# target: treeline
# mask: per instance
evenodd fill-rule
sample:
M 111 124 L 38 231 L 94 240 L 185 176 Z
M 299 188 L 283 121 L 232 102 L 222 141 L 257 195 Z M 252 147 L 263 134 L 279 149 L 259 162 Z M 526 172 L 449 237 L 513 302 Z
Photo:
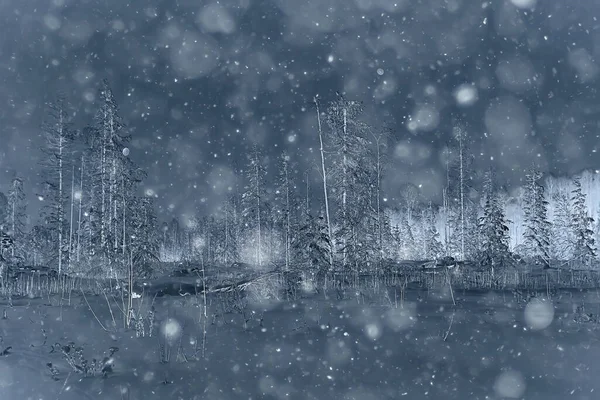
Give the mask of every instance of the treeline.
M 40 178 L 44 191 L 39 195 L 44 205 L 37 222 L 27 231 L 25 198 L 22 179 L 14 178 L 7 196 L 0 196 L 1 223 L 12 244 L 1 251 L 5 260 L 31 265 L 45 265 L 66 273 L 113 274 L 124 268 L 140 270 L 151 266 L 153 260 L 168 262 L 186 261 L 225 267 L 239 261 L 260 267 L 308 270 L 322 275 L 332 270 L 379 272 L 397 260 L 431 260 L 447 257 L 474 262 L 486 269 L 509 268 L 525 262 L 547 267 L 565 264 L 590 267 L 597 263 L 596 239 L 600 233 L 600 227 L 591 216 L 589 200 L 578 176 L 569 183 L 549 178 L 544 183 L 542 174 L 533 167 L 524 174 L 525 186 L 509 195 L 492 168 L 481 175 L 474 169 L 468 129 L 462 125 L 454 127 L 446 156 L 446 181 L 442 191 L 442 205 L 435 205 L 422 199 L 418 186 L 406 185 L 400 199 L 391 204 L 382 187 L 385 175 L 399 173 L 391 168 L 389 146 L 393 139 L 388 131 L 376 129 L 361 120 L 363 104 L 340 97 L 324 107 L 314 98 L 316 129 L 314 136 L 319 152 L 318 164 L 311 173 L 319 174 L 321 185 L 310 188 L 311 176 L 299 174 L 293 159 L 285 154 L 277 158 L 277 176 L 267 175 L 268 162 L 257 146 L 249 150 L 245 165 L 240 173 L 243 184 L 232 191 L 213 214 L 196 216 L 180 222 L 176 219 L 160 224 L 156 219 L 152 196 L 138 195 L 145 173 L 130 160 L 127 135 L 108 83 L 103 81 L 100 91 L 98 109 L 92 125 L 80 130 L 72 129 L 70 121 L 71 112 L 65 100 L 60 99 L 52 105 L 43 129 L 46 138 Z
M 40 192 L 37 197 L 42 203 L 41 213 L 28 230 L 26 203 L 22 178 L 14 178 L 3 208 L 7 210 L 1 221 L 4 234 L 13 242 L 2 250 L 2 259 L 12 265 L 47 266 L 60 273 L 81 273 L 89 275 L 115 274 L 125 267 L 134 265 L 141 268 L 157 257 L 159 242 L 158 227 L 152 197 L 137 195 L 139 186 L 146 174 L 130 160 L 128 146 L 130 138 L 125 129 L 109 84 L 104 80 L 99 91 L 98 108 L 92 125 L 81 129 L 74 129 L 71 122 L 73 114 L 66 99 L 61 96 L 48 107 L 48 113 L 42 128 L 45 141 L 39 174 Z
M 416 185 L 406 185 L 396 206 L 387 202 L 382 189 L 383 175 L 397 172 L 390 169 L 388 146 L 392 138 L 386 131 L 377 131 L 360 120 L 362 104 L 340 98 L 322 110 L 315 97 L 317 130 L 314 141 L 319 140 L 320 163 L 313 173 L 320 173 L 322 188 L 309 188 L 309 177 L 300 182 L 294 165 L 285 154 L 279 159 L 278 176 L 275 182 L 266 182 L 265 165 L 258 149 L 253 150 L 244 169 L 245 187 L 228 198 L 217 214 L 188 220 L 181 224 L 176 220 L 163 224 L 161 232 L 161 259 L 165 261 L 200 261 L 220 265 L 243 262 L 259 266 L 271 265 L 312 270 L 322 274 L 334 268 L 355 271 L 377 271 L 397 260 L 431 260 L 447 257 L 475 262 L 485 270 L 536 264 L 543 267 L 567 265 L 587 268 L 596 264 L 597 255 L 595 243 L 600 230 L 590 215 L 590 208 L 578 176 L 568 183 L 549 177 L 544 184 L 542 173 L 533 166 L 524 175 L 525 185 L 510 196 L 502 185 L 493 168 L 480 175 L 473 166 L 473 155 L 469 149 L 471 139 L 466 128 L 460 125 L 454 128 L 446 159 L 447 179 L 442 191 L 443 205 L 434 205 L 423 200 Z M 318 198 L 319 207 L 315 208 L 312 198 Z

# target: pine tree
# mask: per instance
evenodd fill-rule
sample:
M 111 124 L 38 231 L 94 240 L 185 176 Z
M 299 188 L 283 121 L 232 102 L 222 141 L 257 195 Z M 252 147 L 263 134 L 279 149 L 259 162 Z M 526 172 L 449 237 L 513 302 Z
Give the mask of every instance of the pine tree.
M 131 236 L 131 241 L 128 247 L 132 262 L 139 274 L 148 273 L 152 262 L 158 260 L 159 248 L 160 241 L 159 236 L 158 224 L 154 209 L 154 201 L 152 197 L 147 196 L 133 198 L 131 203 L 132 207 L 130 211 L 131 220 L 130 223 L 132 235 Z
M 297 258 L 310 274 L 321 280 L 331 268 L 329 264 L 330 254 L 332 247 L 329 239 L 327 224 L 325 218 L 321 216 L 315 217 L 307 213 L 304 224 L 301 227 L 293 243 Z
M 484 201 L 483 214 L 479 220 L 479 229 L 482 240 L 481 245 L 481 256 L 480 260 L 484 266 L 489 266 L 493 275 L 496 269 L 504 267 L 509 259 L 509 231 L 502 204 L 500 200 L 496 186 L 494 173 L 491 169 L 486 175 L 484 186 Z
M 356 267 L 361 259 L 359 255 L 364 249 L 367 231 L 365 226 L 371 219 L 373 209 L 369 205 L 372 176 L 367 166 L 368 152 L 368 142 L 365 137 L 367 126 L 358 119 L 364 110 L 361 103 L 354 101 L 349 101 L 341 96 L 327 108 L 326 121 L 331 130 L 330 141 L 338 154 L 338 158 L 333 165 L 332 177 L 338 205 L 337 222 L 337 231 L 333 233 L 336 243 L 340 243 L 341 260 L 343 267 L 347 268 L 351 266 Z M 369 216 L 363 212 L 369 208 Z
M 122 185 L 130 186 L 129 182 L 124 183 L 122 178 L 135 180 L 135 168 L 127 157 L 127 147 L 130 137 L 125 132 L 123 123 L 112 91 L 107 80 L 103 80 L 99 92 L 99 105 L 95 118 L 95 127 L 87 129 L 88 141 L 90 145 L 88 159 L 92 161 L 94 182 L 92 183 L 95 203 L 92 207 L 94 214 L 92 218 L 94 225 L 93 229 L 97 238 L 95 245 L 102 260 L 108 263 L 111 270 L 113 269 L 113 264 L 118 258 L 122 249 L 122 211 L 128 207 L 123 203 Z
M 575 259 L 581 260 L 587 266 L 596 256 L 596 251 L 592 228 L 594 221 L 588 214 L 586 203 L 586 196 L 582 191 L 580 177 L 573 180 L 574 189 L 572 192 L 573 197 L 571 198 L 573 210 L 571 227 L 573 231 L 575 240 L 574 253 Z
M 572 259 L 575 242 L 575 238 L 573 229 L 568 229 L 573 223 L 573 214 L 568 194 L 563 190 L 558 190 L 553 197 L 554 209 L 553 222 L 551 226 L 550 251 L 552 259 L 566 261 Z
M 550 257 L 549 255 L 550 233 L 550 224 L 547 218 L 547 202 L 545 199 L 544 188 L 539 182 L 542 176 L 539 171 L 532 169 L 526 176 L 526 184 L 523 202 L 524 220 L 523 247 L 527 256 L 542 264 L 545 268 L 549 268 Z
M 406 212 L 400 212 L 400 218 L 396 227 L 395 235 L 398 245 L 398 249 L 399 256 L 401 260 L 411 260 L 415 258 L 416 253 L 415 246 L 415 241 L 413 233 L 413 229 L 409 223 L 409 218 Z
M 13 241 L 13 245 L 11 249 L 11 256 L 23 259 L 26 252 L 25 233 L 27 220 L 26 209 L 27 208 L 26 197 L 23 187 L 23 180 L 18 177 L 14 177 L 12 180 L 10 189 L 8 193 L 7 226 L 8 229 Z
M 429 207 L 422 212 L 423 226 L 425 246 L 424 259 L 429 260 L 433 260 L 438 258 L 444 253 L 442 244 L 439 240 L 440 236 L 435 223 L 436 221 L 436 216 L 432 204 L 430 203 Z
M 5 232 L 9 230 L 8 221 L 9 217 L 8 212 L 9 214 L 9 203 L 8 199 L 4 193 L 0 192 L 0 231 Z

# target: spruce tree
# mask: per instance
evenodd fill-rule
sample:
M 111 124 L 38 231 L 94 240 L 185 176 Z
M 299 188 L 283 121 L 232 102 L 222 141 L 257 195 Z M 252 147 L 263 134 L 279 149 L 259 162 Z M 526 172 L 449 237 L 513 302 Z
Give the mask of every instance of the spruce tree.
M 569 229 L 573 223 L 573 213 L 569 197 L 567 192 L 563 190 L 558 190 L 553 196 L 554 210 L 550 241 L 551 244 L 550 249 L 551 258 L 562 261 L 572 260 L 575 241 L 574 229 Z
M 594 221 L 588 214 L 586 203 L 586 196 L 582 191 L 580 178 L 578 177 L 573 180 L 574 188 L 572 192 L 572 208 L 573 210 L 571 227 L 573 231 L 575 241 L 574 246 L 574 254 L 575 258 L 581 261 L 585 265 L 589 265 L 592 260 L 596 257 L 596 251 L 594 237 L 594 233 L 592 229 Z
M 525 255 L 541 265 L 545 268 L 549 268 L 550 264 L 549 246 L 550 244 L 550 224 L 547 218 L 547 203 L 544 193 L 544 188 L 539 182 L 542 177 L 542 173 L 532 168 L 526 175 L 526 183 L 523 201 L 524 220 L 523 247 L 526 253 Z
M 425 251 L 424 258 L 427 260 L 434 260 L 440 257 L 443 253 L 443 248 L 438 230 L 436 226 L 436 215 L 432 205 L 430 203 L 429 207 L 423 211 L 423 226 L 425 245 Z
M 370 185 L 373 181 L 372 172 L 367 166 L 368 152 L 368 142 L 366 138 L 367 126 L 358 119 L 363 111 L 363 106 L 360 102 L 347 100 L 342 96 L 341 96 L 327 108 L 326 121 L 330 129 L 330 143 L 336 150 L 337 154 L 332 171 L 333 183 L 338 209 L 336 220 L 337 231 L 333 233 L 336 241 L 340 245 L 341 261 L 345 268 L 356 268 L 359 262 L 367 240 L 368 224 L 371 219 L 373 207 L 369 206 L 370 194 Z M 369 211 L 367 216 L 365 210 Z
M 480 262 L 485 266 L 490 268 L 493 275 L 494 271 L 505 266 L 509 258 L 509 231 L 502 204 L 500 200 L 495 180 L 494 172 L 491 169 L 486 175 L 484 186 L 484 201 L 483 214 L 479 220 L 479 227 L 481 240 L 481 255 Z
M 23 187 L 23 180 L 18 177 L 13 177 L 7 198 L 8 202 L 7 217 L 7 227 L 11 236 L 13 241 L 13 245 L 11 249 L 11 256 L 21 259 L 25 256 L 26 251 L 25 234 L 27 221 L 26 208 L 27 208 L 26 197 Z
M 328 233 L 328 229 L 326 219 L 322 216 L 315 217 L 307 213 L 304 223 L 299 230 L 298 234 L 295 238 L 293 245 L 297 258 L 301 265 L 305 266 L 304 270 L 321 281 L 331 268 L 329 264 L 330 254 L 332 248 Z

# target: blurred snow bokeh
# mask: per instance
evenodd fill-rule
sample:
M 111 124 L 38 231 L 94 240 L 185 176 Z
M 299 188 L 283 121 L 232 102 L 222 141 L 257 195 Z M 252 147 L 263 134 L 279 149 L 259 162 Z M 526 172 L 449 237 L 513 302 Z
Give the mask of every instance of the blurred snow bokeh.
M 213 3 L 206 6 L 200 11 L 198 18 L 198 22 L 203 29 L 207 32 L 229 34 L 234 32 L 236 25 L 235 21 L 227 9 L 217 2 L 218 3 Z
M 534 298 L 526 305 L 524 313 L 525 321 L 531 330 L 542 330 L 550 326 L 554 318 L 554 307 L 550 300 L 544 299 Z
M 462 106 L 469 106 L 474 104 L 478 99 L 478 93 L 477 89 L 474 85 L 470 84 L 463 84 L 459 86 L 454 90 L 454 96 L 457 103 Z
M 181 39 L 173 44 L 171 50 L 171 59 L 173 66 L 181 77 L 189 79 L 195 79 L 209 74 L 219 64 L 220 54 L 219 48 L 217 43 L 212 37 L 193 33 L 194 32 L 185 32 Z
M 524 9 L 529 9 L 533 8 L 536 4 L 538 0 L 510 0 L 512 4 L 519 8 Z
M 160 329 L 161 333 L 164 337 L 168 344 L 172 344 L 176 342 L 180 337 L 182 333 L 182 329 L 181 325 L 175 318 L 170 318 L 163 322 Z
M 514 399 L 520 398 L 524 395 L 526 388 L 526 384 L 523 376 L 519 371 L 509 370 L 501 373 L 497 378 L 494 385 L 494 390 L 497 396 L 501 398 Z

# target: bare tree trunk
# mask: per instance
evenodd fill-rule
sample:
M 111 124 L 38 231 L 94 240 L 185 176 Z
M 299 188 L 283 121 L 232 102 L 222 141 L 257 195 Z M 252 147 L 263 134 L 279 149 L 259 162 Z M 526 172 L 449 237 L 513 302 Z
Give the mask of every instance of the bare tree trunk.
M 258 234 L 257 259 L 257 261 L 260 268 L 262 265 L 262 258 L 261 235 L 261 212 L 260 191 L 259 172 L 258 159 L 257 157 L 255 168 L 256 187 L 257 207 L 257 212 Z
M 17 202 L 15 193 L 13 195 L 11 201 L 11 226 L 13 239 L 15 237 L 16 231 L 16 202 Z M 14 243 L 11 247 L 11 256 L 14 257 L 15 255 L 15 248 Z M 13 193 L 14 191 L 14 184 L 13 182 Z
M 123 224 L 122 228 L 123 228 L 122 234 L 123 238 L 122 243 L 122 253 L 124 257 L 126 253 L 126 197 L 125 192 L 124 177 L 122 177 L 122 188 L 123 208 L 123 212 L 122 216 Z
M 286 163 L 286 172 L 285 170 L 286 178 L 286 236 L 286 270 L 289 270 L 290 258 L 290 251 L 291 243 L 290 239 L 291 235 L 291 229 L 290 216 L 291 212 L 290 208 L 289 187 L 289 181 L 287 165 Z
M 461 132 L 459 136 L 459 151 L 460 173 L 460 202 L 461 224 L 461 260 L 465 262 L 465 221 L 464 198 L 464 168 L 463 145 L 463 133 Z
M 449 211 L 449 202 L 448 195 L 450 182 L 449 171 L 449 154 L 446 158 L 446 186 L 443 191 L 443 199 L 444 221 L 444 234 L 445 254 L 446 256 L 450 255 L 449 252 L 449 244 L 450 236 L 448 219 Z
M 320 111 L 318 102 L 317 97 L 314 97 L 314 101 L 316 106 L 317 116 L 320 147 L 321 162 L 323 181 L 324 200 L 325 204 L 326 218 L 327 223 L 330 246 L 329 258 L 330 264 L 330 268 L 333 268 L 333 237 L 330 216 L 328 195 L 327 184 L 327 176 L 325 162 L 323 141 L 322 134 L 322 128 L 320 116 Z M 308 209 L 308 186 L 307 188 L 307 211 Z M 307 178 L 307 187 L 308 185 L 308 176 Z
M 101 204 L 100 227 L 100 248 L 102 261 L 106 260 L 105 259 L 106 233 L 105 231 L 106 225 L 106 158 L 107 134 L 106 127 L 103 127 L 103 133 L 101 151 Z M 106 112 L 104 112 L 104 122 L 105 124 L 108 117 Z
M 62 271 L 62 252 L 63 230 L 63 206 L 62 202 L 63 198 L 63 137 L 64 133 L 63 128 L 64 120 L 63 122 L 62 108 L 60 112 L 59 141 L 59 172 L 59 189 L 57 205 L 57 217 L 59 226 L 58 249 L 58 274 L 60 278 Z
M 70 218 L 69 242 L 69 258 L 68 263 L 69 269 L 71 269 L 72 259 L 72 254 L 73 228 L 74 218 L 73 213 L 74 215 L 75 189 L 74 191 L 75 183 L 75 167 L 73 164 L 72 169 L 71 195 Z
M 113 157 L 112 181 L 112 188 L 111 193 L 114 192 L 114 196 L 112 193 L 113 201 L 113 207 L 114 229 L 114 240 L 113 251 L 117 254 L 118 244 L 118 238 L 117 231 L 118 233 L 117 214 L 118 216 L 117 207 L 117 192 L 118 188 L 116 171 L 116 161 Z
M 383 242 L 381 214 L 381 172 L 382 168 L 381 164 L 380 137 L 374 135 L 376 143 L 377 149 L 376 169 L 377 175 L 377 193 L 376 197 L 377 219 L 377 224 L 378 232 L 377 230 L 378 244 L 378 267 L 381 267 L 381 263 L 383 256 Z
M 229 199 L 228 199 L 225 205 L 225 236 L 224 257 L 224 261 L 227 266 L 229 260 L 228 258 L 229 240 L 229 224 L 228 220 L 229 220 L 228 216 L 229 204 Z
M 343 137 L 344 137 L 342 150 L 343 156 L 342 188 L 342 221 L 343 229 L 347 229 L 347 111 L 345 107 L 343 110 Z M 345 266 L 347 262 L 347 243 L 346 234 L 343 237 L 343 266 Z
M 310 200 L 310 186 L 309 175 L 308 171 L 305 173 L 306 177 L 306 195 L 305 204 L 307 216 L 309 214 L 310 210 L 310 204 L 309 206 Z
M 78 263 L 80 260 L 80 247 L 81 227 L 82 209 L 83 189 L 84 167 L 84 158 L 82 155 L 81 162 L 81 169 L 80 184 L 79 203 L 78 218 L 77 241 L 77 246 L 76 257 Z

